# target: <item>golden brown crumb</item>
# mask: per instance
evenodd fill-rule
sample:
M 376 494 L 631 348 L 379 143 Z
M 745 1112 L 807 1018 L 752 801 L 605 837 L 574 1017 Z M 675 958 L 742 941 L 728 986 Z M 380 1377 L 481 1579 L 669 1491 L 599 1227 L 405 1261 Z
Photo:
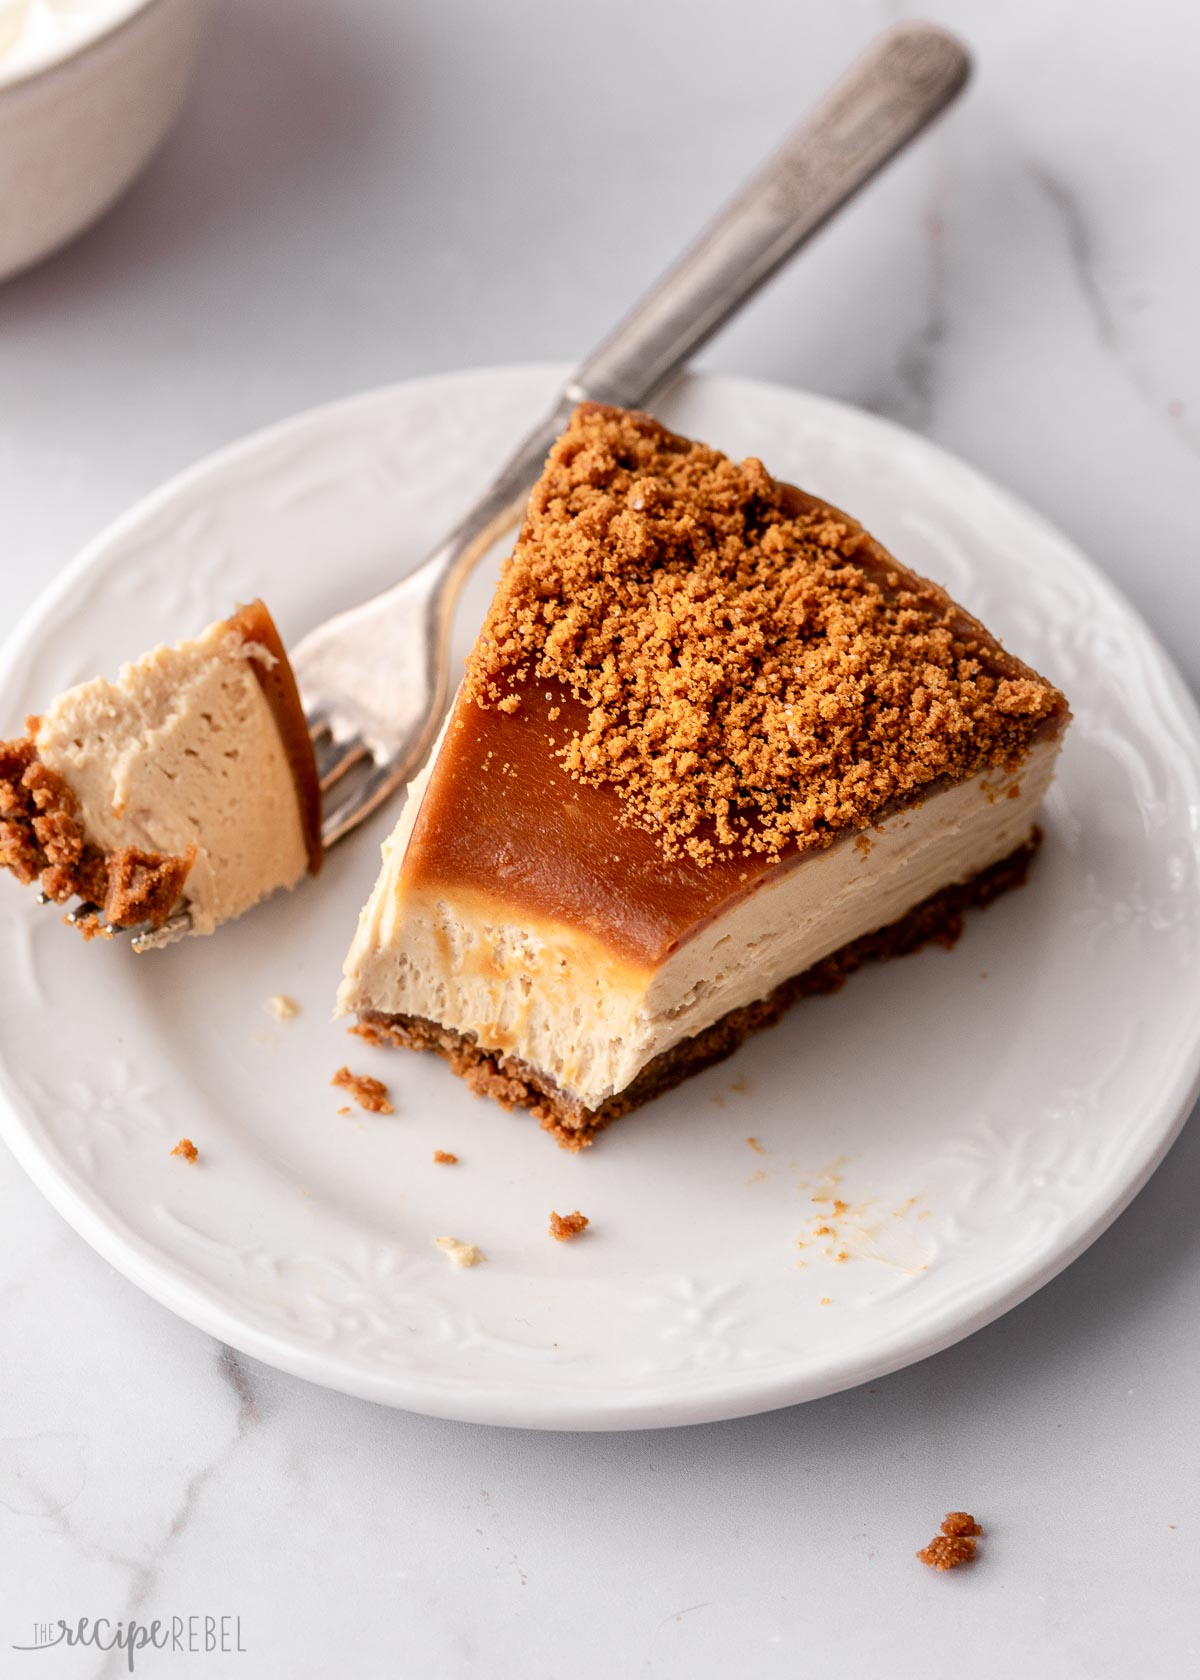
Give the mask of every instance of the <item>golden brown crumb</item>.
M 982 1528 L 970 1513 L 963 1511 L 954 1511 L 947 1514 L 941 1524 L 941 1531 L 928 1545 L 916 1554 L 919 1561 L 940 1572 L 948 1571 L 976 1559 L 977 1537 L 982 1534 Z
M 194 1163 L 198 1158 L 199 1152 L 197 1146 L 187 1137 L 181 1139 L 171 1151 L 171 1155 L 185 1158 L 190 1163 Z
M 705 864 L 718 848 L 774 854 L 789 846 L 820 847 L 940 778 L 1017 764 L 1043 721 L 1063 710 L 1058 691 L 997 651 L 985 632 L 935 587 L 895 567 L 855 523 L 775 482 L 755 458 L 736 464 L 710 448 L 672 435 L 646 415 L 583 404 L 552 451 L 467 671 L 466 694 L 476 705 L 512 707 L 525 683 L 556 684 L 587 708 L 587 719 L 556 752 L 568 771 L 582 781 L 617 788 L 628 818 L 657 836 L 669 856 L 685 850 Z
M 285 994 L 276 994 L 267 999 L 267 1009 L 277 1020 L 284 1021 L 292 1019 L 301 1014 L 300 1006 L 295 999 Z
M 105 923 L 99 913 L 93 912 L 86 914 L 77 914 L 72 923 L 68 915 L 63 917 L 64 922 L 74 926 L 86 943 L 97 937 L 111 940 L 114 936 L 113 929 Z
M 40 720 L 29 718 L 26 738 L 0 742 L 0 868 L 9 867 L 24 884 L 38 880 L 46 896 L 59 903 L 74 896 L 99 907 L 101 915 L 82 916 L 75 924 L 87 941 L 104 932 L 104 925 L 129 926 L 144 921 L 161 926 L 177 904 L 196 853 L 192 846 L 186 856 L 165 855 L 127 846 L 106 854 L 86 838 L 78 818 L 78 800 L 63 777 L 39 760 L 34 739 Z
M 758 1139 L 752 1135 L 746 1138 L 747 1145 L 755 1152 L 761 1155 L 765 1152 Z
M 919 1561 L 941 1573 L 975 1560 L 977 1543 L 973 1537 L 938 1535 L 916 1554 Z
M 463 1242 L 451 1236 L 435 1237 L 435 1244 L 446 1253 L 451 1262 L 457 1266 L 467 1268 L 473 1267 L 487 1258 L 476 1245 Z
M 128 927 L 147 920 L 154 928 L 160 926 L 167 920 L 178 903 L 196 855 L 194 843 L 184 856 L 163 855 L 128 846 L 110 854 L 107 860 L 108 884 L 103 906 L 106 919 L 116 925 Z
M 352 1074 L 346 1065 L 337 1071 L 330 1085 L 347 1090 L 360 1107 L 370 1112 L 381 1114 L 393 1114 L 393 1108 L 387 1097 L 387 1086 L 381 1081 L 370 1076 Z
M 564 1242 L 572 1239 L 584 1231 L 591 1221 L 577 1210 L 565 1216 L 552 1211 L 550 1215 L 549 1233 L 559 1242 Z
M 0 742 L 0 865 L 11 869 L 25 885 L 41 877 L 43 890 L 60 901 L 77 892 L 88 901 L 102 902 L 106 876 L 98 853 L 91 859 L 92 869 L 85 862 L 85 840 L 77 819 L 78 802 L 64 779 L 39 762 L 33 737 L 37 720 L 30 718 L 26 727 L 33 726 L 27 738 Z
M 338 1108 L 337 1113 L 340 1116 L 346 1116 L 351 1114 L 352 1110 L 350 1106 L 343 1106 Z
M 436 1164 L 457 1164 L 458 1160 L 458 1156 L 451 1152 L 438 1149 L 433 1152 L 433 1162 Z

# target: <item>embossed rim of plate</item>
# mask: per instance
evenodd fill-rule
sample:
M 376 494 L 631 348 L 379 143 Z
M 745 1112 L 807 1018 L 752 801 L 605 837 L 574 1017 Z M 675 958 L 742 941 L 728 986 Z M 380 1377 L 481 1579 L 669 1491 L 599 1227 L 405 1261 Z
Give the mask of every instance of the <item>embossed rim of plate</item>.
M 1200 1089 L 1200 1019 L 1189 1042 L 1180 1044 L 1171 1069 L 1158 1068 L 1158 1097 L 1152 1114 L 1144 1117 L 1136 1145 L 1088 1204 L 1071 1209 L 1052 1248 L 1016 1271 L 848 1357 L 812 1362 L 805 1370 L 706 1374 L 681 1390 L 651 1386 L 615 1394 L 600 1382 L 591 1396 L 554 1389 L 475 1387 L 385 1365 L 373 1371 L 252 1320 L 214 1279 L 198 1284 L 168 1247 L 143 1240 L 44 1144 L 36 1113 L 1 1063 L 0 1133 L 44 1194 L 90 1244 L 145 1292 L 206 1332 L 281 1369 L 368 1399 L 468 1421 L 570 1429 L 640 1428 L 708 1421 L 761 1411 L 828 1394 L 903 1367 L 952 1345 L 1028 1297 L 1078 1256 L 1127 1206 L 1166 1154 Z M 1192 779 L 1200 765 L 1200 720 L 1184 685 L 1146 627 L 1114 588 L 1045 521 L 961 462 L 902 428 L 831 401 L 747 380 L 703 379 L 708 392 L 743 404 L 792 403 L 812 422 L 863 428 L 877 440 L 889 438 L 931 472 L 952 476 L 959 489 L 1021 524 L 1030 542 L 1077 581 L 1084 576 L 1096 607 L 1170 715 Z M 374 406 L 383 414 L 390 397 L 419 395 L 432 401 L 471 382 L 553 380 L 561 370 L 501 369 L 417 381 L 329 404 L 253 435 L 199 463 L 139 503 L 87 547 L 48 587 L 11 633 L 0 655 L 0 684 L 10 680 L 25 654 L 54 632 L 55 611 L 128 535 L 198 485 L 216 487 L 230 471 L 252 474 L 256 456 L 294 437 L 333 436 L 346 420 Z

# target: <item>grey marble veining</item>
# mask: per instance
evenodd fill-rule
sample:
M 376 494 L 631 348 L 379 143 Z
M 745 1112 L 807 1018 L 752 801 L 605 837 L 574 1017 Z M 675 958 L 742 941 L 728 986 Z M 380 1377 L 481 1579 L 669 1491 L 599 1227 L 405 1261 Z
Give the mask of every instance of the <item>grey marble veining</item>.
M 0 1169 L 0 1674 L 111 1680 L 122 1663 L 87 1652 L 11 1653 L 38 1621 L 63 1616 L 241 1616 L 245 1655 L 141 1658 L 138 1673 L 263 1680 L 576 1676 L 872 1675 L 1095 1678 L 1200 1671 L 1200 1460 L 1197 1437 L 1200 1138 L 1193 1126 L 1133 1208 L 1066 1274 L 1010 1316 L 936 1359 L 870 1386 L 793 1411 L 703 1429 L 612 1437 L 535 1436 L 410 1418 L 305 1386 L 216 1344 L 143 1297 L 67 1230 L 5 1153 Z M 590 343 L 873 30 L 898 13 L 894 4 L 612 0 L 603 8 L 462 0 L 402 7 L 389 0 L 224 0 L 196 96 L 158 162 L 122 205 L 71 250 L 0 292 L 0 603 L 7 623 L 95 530 L 170 473 L 253 427 L 365 386 L 460 365 L 569 357 Z M 1193 94 L 1200 16 L 1188 0 L 1159 0 L 1136 16 L 1116 0 L 942 0 L 924 8 L 974 45 L 979 74 L 958 111 L 879 183 L 706 354 L 706 366 L 805 385 L 878 410 L 956 450 L 1055 518 L 1138 604 L 1196 688 L 1200 683 L 1197 453 L 1200 449 L 1200 103 Z M 965 1499 L 987 1516 L 987 1562 L 968 1579 L 928 1579 L 911 1560 L 944 1509 Z

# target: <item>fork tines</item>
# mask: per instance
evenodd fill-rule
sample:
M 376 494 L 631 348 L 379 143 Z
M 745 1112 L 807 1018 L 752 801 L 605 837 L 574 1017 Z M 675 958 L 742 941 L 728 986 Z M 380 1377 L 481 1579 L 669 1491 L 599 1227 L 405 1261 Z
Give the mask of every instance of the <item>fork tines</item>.
M 192 926 L 190 913 L 185 909 L 178 911 L 157 928 L 148 923 L 121 925 L 103 920 L 103 908 L 91 902 L 79 902 L 67 911 L 64 918 L 68 925 L 82 929 L 91 928 L 98 936 L 108 939 L 129 934 L 131 938 L 131 948 L 139 955 L 146 951 L 165 947 L 185 935 Z M 37 899 L 40 906 L 51 905 L 57 902 L 44 892 L 40 892 Z
M 358 734 L 337 738 L 327 720 L 317 715 L 312 721 L 310 732 L 322 795 L 322 843 L 327 849 L 355 827 L 381 803 L 394 788 L 396 780 L 393 767 L 385 761 L 381 761 Z M 338 797 L 331 799 L 330 794 L 336 788 Z

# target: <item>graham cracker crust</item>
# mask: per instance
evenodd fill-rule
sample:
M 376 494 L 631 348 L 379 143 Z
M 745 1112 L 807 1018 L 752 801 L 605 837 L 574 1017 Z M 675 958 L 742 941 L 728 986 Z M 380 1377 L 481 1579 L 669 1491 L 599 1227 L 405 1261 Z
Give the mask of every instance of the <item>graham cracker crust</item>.
M 162 925 L 177 905 L 195 857 L 194 845 L 185 857 L 149 852 L 130 846 L 106 853 L 88 840 L 79 821 L 77 799 L 63 776 L 40 761 L 34 739 L 39 720 L 30 718 L 25 738 L 0 742 L 0 868 L 9 868 L 24 885 L 38 880 L 44 894 L 59 903 L 76 896 L 99 907 L 100 915 L 85 918 L 79 926 L 85 940 L 95 936 L 100 919 L 114 926 Z
M 589 1110 L 523 1060 L 481 1048 L 470 1036 L 419 1017 L 363 1012 L 357 1029 L 364 1038 L 415 1050 L 430 1050 L 443 1057 L 476 1094 L 492 1098 L 508 1109 L 523 1106 L 566 1148 L 576 1151 L 591 1144 L 599 1131 L 613 1121 L 733 1053 L 750 1034 L 775 1024 L 792 1004 L 805 996 L 836 991 L 864 963 L 910 954 L 929 942 L 951 948 L 961 935 L 966 910 L 986 906 L 1009 889 L 1024 885 L 1031 861 L 1042 840 L 1042 831 L 1035 827 L 1027 843 L 967 881 L 940 890 L 888 926 L 853 941 L 782 984 L 760 1000 L 731 1011 L 697 1035 L 684 1040 L 649 1062 L 630 1086 Z

